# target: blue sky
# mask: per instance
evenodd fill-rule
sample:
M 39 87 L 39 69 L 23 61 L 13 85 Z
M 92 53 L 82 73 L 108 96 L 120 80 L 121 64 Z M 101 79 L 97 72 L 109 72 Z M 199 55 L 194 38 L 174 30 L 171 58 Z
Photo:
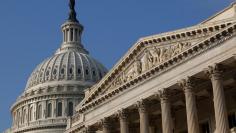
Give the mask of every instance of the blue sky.
M 231 4 L 234 0 L 102 0 L 98 1 L 94 0 L 79 0 L 76 6 L 79 20 L 84 25 L 85 29 L 83 36 L 83 43 L 86 49 L 90 51 L 91 55 L 104 64 L 107 68 L 111 68 L 137 40 L 141 37 L 186 27 L 196 24 L 200 22 Z M 54 52 L 61 44 L 62 36 L 60 29 L 61 24 L 64 22 L 68 15 L 68 0 L 1 0 L 0 3 L 0 86 L 0 132 L 11 126 L 10 106 L 14 103 L 15 99 L 21 94 L 24 89 L 28 77 L 38 63 L 47 57 L 51 56 Z

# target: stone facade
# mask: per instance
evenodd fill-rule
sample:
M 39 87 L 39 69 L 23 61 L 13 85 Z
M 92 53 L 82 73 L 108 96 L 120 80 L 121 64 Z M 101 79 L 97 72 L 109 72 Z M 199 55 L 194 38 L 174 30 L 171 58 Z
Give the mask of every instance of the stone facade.
M 91 58 L 81 44 L 80 33 L 83 28 L 78 21 L 68 21 L 62 27 L 64 38 L 62 46 L 56 53 L 65 56 L 73 58 L 80 57 L 79 61 L 83 61 L 82 57 L 92 62 L 77 64 L 67 65 L 65 74 L 62 82 L 60 78 L 61 74 L 54 77 L 52 74 L 54 69 L 60 71 L 63 65 L 59 65 L 55 68 L 55 63 L 46 62 L 46 68 L 42 65 L 36 68 L 31 76 L 24 94 L 17 101 L 12 107 L 13 121 L 12 127 L 8 132 L 18 133 L 23 132 L 36 133 L 40 132 L 91 133 L 191 133 L 236 133 L 236 69 L 236 4 L 233 4 L 200 24 L 190 27 L 174 31 L 142 38 L 131 48 L 103 78 L 101 78 L 106 71 L 102 65 Z M 43 81 L 36 75 L 40 74 L 37 69 L 43 69 L 43 73 L 47 75 L 47 71 L 49 71 L 49 77 L 45 76 Z M 73 116 L 68 117 L 69 103 L 73 101 Z M 82 69 L 80 77 L 78 73 L 73 74 L 79 67 L 86 68 L 86 64 L 90 64 L 88 69 Z M 69 60 L 65 61 L 58 56 L 50 58 L 49 60 L 59 60 L 62 62 L 70 62 Z M 59 113 L 62 117 L 58 117 L 58 103 L 62 104 L 63 111 Z M 51 104 L 53 111 L 48 118 L 48 105 Z M 96 75 L 86 76 L 87 70 L 91 75 L 94 71 Z M 82 97 L 85 87 L 90 87 Z M 71 17 L 76 14 L 71 8 Z M 74 68 L 70 76 L 70 68 Z M 44 110 L 41 115 L 39 112 L 40 109 Z M 97 84 L 93 85 L 96 81 L 100 81 Z M 39 119 L 39 113 L 43 120 Z M 24 118 L 28 121 L 22 122 Z M 80 82 L 82 78 L 84 82 Z
M 109 72 L 100 82 L 87 91 L 85 97 L 76 108 L 76 115 L 70 118 L 72 122 L 68 123 L 66 133 L 78 133 L 89 132 L 94 133 L 98 132 L 111 133 L 195 133 L 224 133 L 235 132 L 236 122 L 236 98 L 235 78 L 236 68 L 235 70 L 236 54 L 236 27 L 235 10 L 236 4 L 232 4 L 224 10 L 207 20 L 198 25 L 179 30 L 143 38 L 142 38 L 131 48 Z

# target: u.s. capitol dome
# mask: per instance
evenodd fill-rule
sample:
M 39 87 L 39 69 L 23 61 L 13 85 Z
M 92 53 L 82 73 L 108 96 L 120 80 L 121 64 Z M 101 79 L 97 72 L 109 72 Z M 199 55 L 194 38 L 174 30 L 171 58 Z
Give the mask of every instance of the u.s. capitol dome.
M 83 46 L 81 42 L 81 37 L 83 30 L 83 26 L 79 22 L 76 17 L 76 13 L 74 9 L 74 0 L 70 0 L 70 12 L 68 20 L 62 25 L 63 39 L 61 47 L 50 57 L 45 60 L 37 66 L 30 76 L 27 83 L 26 87 L 24 91 L 18 98 L 11 108 L 12 118 L 13 116 L 13 122 L 12 126 L 8 131 L 12 133 L 43 133 L 47 132 L 60 133 L 65 130 L 68 117 L 73 115 L 75 106 L 83 99 L 84 95 L 84 90 L 89 87 L 90 87 L 100 80 L 107 72 L 106 68 L 100 63 L 89 55 L 89 53 Z

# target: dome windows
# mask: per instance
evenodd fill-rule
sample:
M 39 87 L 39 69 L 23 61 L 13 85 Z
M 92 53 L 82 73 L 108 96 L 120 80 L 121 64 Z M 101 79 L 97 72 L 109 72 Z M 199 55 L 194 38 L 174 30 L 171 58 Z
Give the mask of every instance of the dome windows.
M 62 102 L 58 102 L 57 105 L 57 115 L 58 117 L 62 116 Z
M 61 74 L 64 74 L 65 73 L 65 69 L 63 67 L 61 70 Z
M 46 73 L 46 76 L 49 76 L 49 72 L 50 74 L 49 69 Z
M 93 72 L 93 76 L 96 76 L 96 73 L 94 69 Z
M 37 119 L 41 119 L 42 117 L 42 105 L 40 104 L 38 104 L 37 109 Z
M 89 75 L 89 70 L 87 68 L 85 71 L 86 75 Z
M 73 74 L 73 68 L 70 68 L 69 70 L 69 74 Z
M 78 68 L 78 74 L 81 74 L 81 70 L 82 69 Z
M 68 116 L 73 116 L 73 102 L 69 102 L 68 107 Z
M 33 119 L 33 106 L 31 106 L 29 110 L 29 121 L 32 121 Z
M 54 69 L 53 71 L 53 75 L 56 75 L 57 73 L 57 69 Z
M 49 103 L 47 105 L 47 117 L 52 117 L 52 105 L 53 104 Z

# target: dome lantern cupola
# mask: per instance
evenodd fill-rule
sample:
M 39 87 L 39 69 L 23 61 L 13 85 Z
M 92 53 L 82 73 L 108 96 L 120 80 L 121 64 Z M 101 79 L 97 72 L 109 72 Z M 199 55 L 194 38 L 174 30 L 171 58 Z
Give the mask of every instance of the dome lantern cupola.
M 81 38 L 83 30 L 83 26 L 81 25 L 77 19 L 76 15 L 75 6 L 75 0 L 70 0 L 69 6 L 70 8 L 69 16 L 66 22 L 61 26 L 63 34 L 63 40 L 62 45 L 60 49 L 58 49 L 57 53 L 61 53 L 69 50 L 73 50 L 80 51 L 80 52 L 88 54 L 88 51 L 84 49 L 83 44 L 82 46 Z

